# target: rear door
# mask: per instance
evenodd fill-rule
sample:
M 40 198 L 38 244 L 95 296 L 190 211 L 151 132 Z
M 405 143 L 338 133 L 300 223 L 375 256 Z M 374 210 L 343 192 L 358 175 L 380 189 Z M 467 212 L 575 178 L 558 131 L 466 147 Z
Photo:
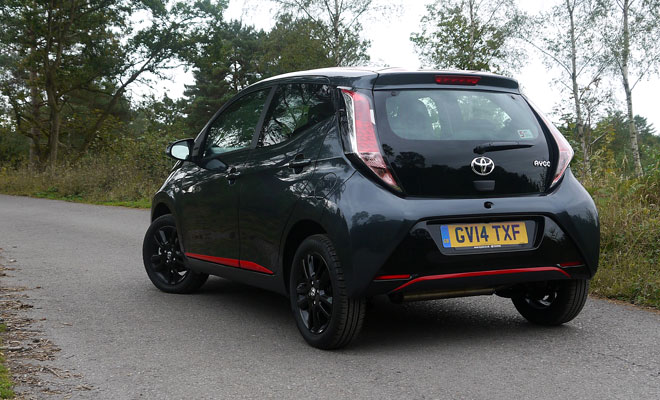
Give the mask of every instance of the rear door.
M 504 91 L 469 89 L 437 89 L 376 90 L 374 94 L 377 129 L 383 152 L 405 193 L 412 196 L 429 197 L 465 197 L 518 195 L 544 192 L 548 186 L 551 169 L 551 150 L 543 130 L 531 108 L 520 94 Z
M 336 124 L 335 113 L 330 87 L 323 84 L 301 83 L 291 83 L 278 86 L 265 118 L 254 149 L 242 172 L 241 179 L 240 212 L 239 218 L 240 230 L 240 246 L 241 266 L 264 272 L 263 268 L 277 272 L 279 244 L 284 227 L 299 197 L 306 189 L 313 171 L 316 158 L 330 125 Z

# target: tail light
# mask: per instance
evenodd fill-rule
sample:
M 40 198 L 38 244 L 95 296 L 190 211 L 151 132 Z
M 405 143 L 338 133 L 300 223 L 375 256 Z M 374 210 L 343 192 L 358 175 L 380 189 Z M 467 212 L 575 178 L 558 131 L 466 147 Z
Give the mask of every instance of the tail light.
M 554 125 L 536 106 L 527 99 L 526 99 L 529 104 L 540 117 L 549 130 L 552 135 L 554 140 L 558 147 L 559 155 L 555 172 L 550 188 L 554 187 L 557 184 L 564 174 L 574 155 L 574 151 L 566 139 Z
M 348 122 L 348 137 L 349 147 L 346 151 L 355 155 L 388 186 L 398 191 L 401 190 L 388 167 L 380 151 L 376 133 L 374 114 L 369 97 L 364 94 L 358 92 L 345 89 L 341 89 L 342 94 L 346 105 L 346 111 Z
M 454 75 L 436 75 L 435 78 L 436 83 L 440 84 L 451 85 L 465 85 L 472 86 L 477 85 L 481 78 L 482 77 L 476 76 Z

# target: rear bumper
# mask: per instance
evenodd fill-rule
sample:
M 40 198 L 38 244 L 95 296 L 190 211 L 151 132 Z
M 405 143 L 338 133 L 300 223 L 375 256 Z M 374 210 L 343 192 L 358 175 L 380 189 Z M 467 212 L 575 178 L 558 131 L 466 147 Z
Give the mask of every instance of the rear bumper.
M 549 195 L 501 198 L 457 199 L 402 199 L 374 184 L 358 173 L 345 182 L 341 189 L 328 198 L 330 208 L 343 213 L 325 211 L 322 220 L 337 248 L 337 252 L 343 267 L 349 294 L 355 297 L 385 293 L 504 286 L 525 282 L 566 279 L 590 279 L 597 271 L 599 252 L 599 225 L 597 211 L 591 197 L 568 170 L 558 188 Z M 532 248 L 511 252 L 499 252 L 475 254 L 449 254 L 442 252 L 433 237 L 432 226 L 446 222 L 466 221 L 485 222 L 513 219 L 535 220 L 538 227 Z M 490 208 L 483 207 L 487 201 L 494 205 Z M 399 279 L 381 279 L 389 275 Z
M 369 296 L 381 294 L 399 295 L 441 293 L 456 294 L 448 297 L 456 297 L 461 295 L 492 293 L 522 283 L 575 279 L 574 273 L 579 273 L 578 269 L 573 267 L 569 269 L 558 266 L 550 266 L 546 267 L 530 267 L 507 269 L 500 269 L 433 275 L 414 275 L 401 279 L 384 279 L 378 275 L 369 286 L 365 294 Z

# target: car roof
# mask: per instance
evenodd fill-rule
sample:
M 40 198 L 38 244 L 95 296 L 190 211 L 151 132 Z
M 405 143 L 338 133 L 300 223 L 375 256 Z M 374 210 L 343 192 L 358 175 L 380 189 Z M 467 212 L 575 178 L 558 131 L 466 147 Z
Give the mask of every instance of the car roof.
M 428 80 L 432 78 L 433 87 L 438 87 L 433 78 L 437 75 L 447 75 L 476 76 L 482 78 L 477 88 L 520 92 L 518 83 L 514 78 L 483 71 L 446 70 L 421 69 L 417 70 L 395 67 L 382 68 L 360 67 L 332 67 L 287 73 L 265 79 L 253 85 L 255 87 L 277 82 L 318 82 L 332 85 L 368 89 L 391 89 L 395 87 L 401 87 L 412 88 L 418 86 L 429 86 Z M 459 85 L 444 85 L 454 87 Z

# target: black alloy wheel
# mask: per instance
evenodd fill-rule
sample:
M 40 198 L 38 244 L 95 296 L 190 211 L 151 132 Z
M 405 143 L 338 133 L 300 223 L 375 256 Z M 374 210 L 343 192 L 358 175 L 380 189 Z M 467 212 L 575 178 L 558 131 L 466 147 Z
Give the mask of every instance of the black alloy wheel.
M 356 299 L 348 297 L 342 268 L 333 245 L 329 238 L 324 235 L 313 235 L 304 240 L 299 247 L 294 256 L 289 282 L 289 291 L 292 311 L 300 332 L 306 341 L 312 346 L 323 349 L 334 349 L 346 346 L 359 334 L 364 318 L 366 301 L 362 298 Z
M 306 327 L 311 333 L 318 334 L 322 333 L 328 326 L 332 315 L 333 305 L 333 300 L 332 287 L 329 270 L 324 260 L 320 254 L 316 253 L 311 253 L 302 258 L 302 273 L 298 276 L 296 289 L 297 297 L 297 303 L 301 318 Z
M 187 268 L 185 259 L 179 239 L 174 217 L 168 214 L 157 218 L 148 229 L 143 242 L 143 259 L 146 271 L 151 281 L 158 289 L 170 293 L 190 293 L 199 289 L 207 279 L 208 275 L 194 272 Z
M 582 309 L 588 296 L 589 281 L 582 279 L 547 282 L 529 285 L 523 294 L 512 298 L 514 305 L 521 315 L 529 321 L 536 324 L 553 326 L 562 324 L 570 321 L 576 317 Z

